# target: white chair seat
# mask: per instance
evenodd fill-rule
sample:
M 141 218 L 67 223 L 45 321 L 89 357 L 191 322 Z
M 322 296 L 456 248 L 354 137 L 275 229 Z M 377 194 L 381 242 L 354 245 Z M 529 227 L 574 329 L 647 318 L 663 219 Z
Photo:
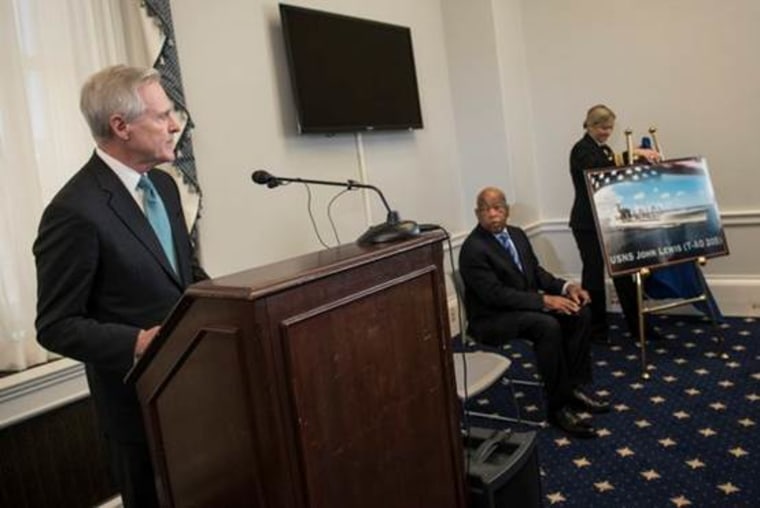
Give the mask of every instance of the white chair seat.
M 511 360 L 499 354 L 481 351 L 464 352 L 464 361 L 460 352 L 454 356 L 456 382 L 458 397 L 464 401 L 465 396 L 471 397 L 483 391 L 499 380 L 511 366 Z M 464 364 L 466 360 L 467 379 L 465 383 Z

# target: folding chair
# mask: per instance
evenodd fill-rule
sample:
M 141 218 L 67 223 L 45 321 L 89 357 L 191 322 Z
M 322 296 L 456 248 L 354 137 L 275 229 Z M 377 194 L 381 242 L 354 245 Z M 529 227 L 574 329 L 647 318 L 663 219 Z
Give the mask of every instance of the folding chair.
M 467 415 L 483 418 L 514 423 L 545 427 L 545 421 L 526 420 L 522 418 L 517 396 L 514 389 L 514 385 L 520 385 L 537 387 L 543 390 L 543 383 L 538 381 L 513 379 L 506 374 L 511 366 L 511 360 L 503 355 L 494 352 L 480 351 L 468 351 L 455 356 L 455 371 L 458 396 L 466 403 L 468 399 L 480 393 L 502 379 L 509 387 L 512 401 L 516 411 L 517 417 L 513 418 L 500 415 L 467 410 Z M 465 288 L 461 275 L 456 269 L 452 274 L 452 279 L 460 306 L 461 314 L 460 332 L 463 346 L 470 343 L 478 343 L 467 334 L 467 318 L 463 308 Z

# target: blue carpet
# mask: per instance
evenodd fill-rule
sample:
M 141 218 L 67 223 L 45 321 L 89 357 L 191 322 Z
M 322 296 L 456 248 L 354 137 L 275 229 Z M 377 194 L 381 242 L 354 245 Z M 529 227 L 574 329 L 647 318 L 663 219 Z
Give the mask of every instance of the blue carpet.
M 719 344 L 710 322 L 696 317 L 656 315 L 649 318 L 665 337 L 665 341 L 651 342 L 647 347 L 651 378 L 643 381 L 639 349 L 627 334 L 621 333 L 622 319 L 613 313 L 612 345 L 593 345 L 595 392 L 611 399 L 614 408 L 610 414 L 593 416 L 593 421 L 602 436 L 591 440 L 575 439 L 551 427 L 538 431 L 538 446 L 544 506 L 575 507 L 760 507 L 760 441 L 758 437 L 760 408 L 760 322 L 750 318 L 726 318 L 720 329 L 725 343 Z M 528 343 L 516 341 L 496 349 L 514 360 L 509 374 L 517 379 L 536 376 L 532 352 Z M 504 386 L 496 386 L 469 401 L 467 407 L 478 411 L 514 415 L 514 409 L 504 404 Z M 518 392 L 523 417 L 540 420 L 545 414 L 540 391 L 521 387 Z M 470 425 L 494 427 L 485 420 L 470 418 Z M 729 359 L 720 358 L 723 351 Z

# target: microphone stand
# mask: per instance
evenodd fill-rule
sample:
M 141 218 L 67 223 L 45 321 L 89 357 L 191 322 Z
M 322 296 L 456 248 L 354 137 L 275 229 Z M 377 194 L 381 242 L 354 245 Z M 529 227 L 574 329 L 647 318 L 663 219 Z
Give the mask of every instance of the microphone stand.
M 252 178 L 255 183 L 265 185 L 269 188 L 274 188 L 287 183 L 297 183 L 321 185 L 344 187 L 348 190 L 363 189 L 370 189 L 378 194 L 387 212 L 386 222 L 372 226 L 356 240 L 358 244 L 363 245 L 385 243 L 411 238 L 420 235 L 420 228 L 416 222 L 408 220 L 402 221 L 398 212 L 391 209 L 383 193 L 375 186 L 358 182 L 350 179 L 343 182 L 298 178 L 280 177 L 272 175 L 266 171 L 259 170 L 252 173 Z

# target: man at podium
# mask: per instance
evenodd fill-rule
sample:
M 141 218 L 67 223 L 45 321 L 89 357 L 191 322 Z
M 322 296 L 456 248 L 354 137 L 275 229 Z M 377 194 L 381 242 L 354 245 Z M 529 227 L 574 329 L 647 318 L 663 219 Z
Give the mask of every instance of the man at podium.
M 475 212 L 479 222 L 464 242 L 460 251 L 459 268 L 465 287 L 465 304 L 469 321 L 469 333 L 478 340 L 495 345 L 511 339 L 523 338 L 532 342 L 537 358 L 537 365 L 546 387 L 549 421 L 573 436 L 584 438 L 596 437 L 595 429 L 575 413 L 574 408 L 596 413 L 609 412 L 609 403 L 595 398 L 580 388 L 592 381 L 590 350 L 590 297 L 586 290 L 575 284 L 556 277 L 541 267 L 524 231 L 519 228 L 507 225 L 509 210 L 504 193 L 500 189 L 489 187 L 479 192 Z
M 141 413 L 134 386 L 123 384 L 125 375 L 155 337 L 161 323 L 189 284 L 208 277 L 197 262 L 185 223 L 178 190 L 171 176 L 153 166 L 174 160 L 174 135 L 181 129 L 173 114 L 173 106 L 161 85 L 159 74 L 154 70 L 119 65 L 105 69 L 91 76 L 82 88 L 80 106 L 97 145 L 91 158 L 64 186 L 45 209 L 33 249 L 37 265 L 38 295 L 36 327 L 39 341 L 46 348 L 85 363 L 89 387 L 108 444 L 112 468 L 125 507 L 147 507 L 158 506 L 153 473 Z

